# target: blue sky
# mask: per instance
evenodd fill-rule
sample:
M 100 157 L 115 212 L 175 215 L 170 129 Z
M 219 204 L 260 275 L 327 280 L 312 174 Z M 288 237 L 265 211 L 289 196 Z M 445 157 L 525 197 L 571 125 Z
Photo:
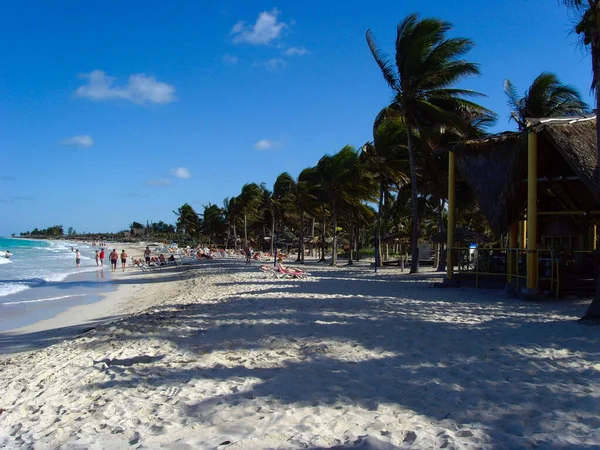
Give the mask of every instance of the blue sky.
M 472 38 L 476 46 L 467 58 L 481 65 L 482 77 L 466 79 L 461 85 L 488 95 L 480 102 L 500 115 L 494 131 L 513 129 L 502 88 L 503 80 L 508 77 L 522 93 L 542 70 L 555 72 L 563 82 L 574 85 L 592 105 L 590 57 L 570 32 L 572 19 L 556 0 L 507 0 L 500 2 L 470 0 L 437 2 L 308 0 L 301 2 L 224 1 L 214 2 L 33 1 L 4 3 L 0 23 L 0 39 L 4 44 L 0 65 L 0 140 L 2 172 L 0 176 L 0 236 L 60 224 L 80 232 L 119 231 L 135 220 L 176 222 L 173 211 L 187 201 L 200 213 L 209 202 L 221 206 L 224 198 L 238 195 L 244 182 L 266 182 L 270 187 L 279 173 L 287 171 L 296 176 L 304 167 L 313 166 L 325 153 L 334 153 L 348 144 L 358 147 L 370 140 L 373 117 L 392 97 L 365 43 L 365 30 L 372 29 L 381 48 L 392 55 L 396 24 L 411 12 L 448 19 L 454 26 L 451 35 Z

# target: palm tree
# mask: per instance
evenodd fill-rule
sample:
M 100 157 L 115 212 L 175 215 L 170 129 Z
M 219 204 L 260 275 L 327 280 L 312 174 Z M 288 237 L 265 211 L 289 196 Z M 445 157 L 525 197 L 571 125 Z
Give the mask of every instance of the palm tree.
M 573 86 L 562 84 L 555 74 L 543 71 L 533 82 L 523 97 L 519 97 L 516 87 L 508 79 L 504 81 L 504 91 L 508 98 L 508 104 L 511 109 L 511 119 L 516 122 L 520 131 L 526 128 L 525 118 L 542 118 L 572 116 L 578 116 L 587 113 L 589 109 L 587 104 L 583 102 L 579 93 Z
M 277 235 L 284 234 L 286 223 L 288 219 L 289 212 L 294 208 L 294 193 L 296 189 L 296 183 L 293 177 L 287 172 L 282 172 L 275 180 L 273 188 L 273 198 L 275 205 L 274 224 L 278 221 L 279 227 L 277 230 Z
M 355 237 L 355 229 L 361 219 L 370 214 L 372 209 L 367 206 L 366 202 L 374 203 L 377 199 L 378 185 L 376 178 L 356 152 L 353 157 L 349 162 L 350 165 L 347 179 L 351 180 L 346 189 L 344 189 L 340 204 L 339 211 L 340 217 L 344 220 L 349 243 L 348 250 L 348 264 L 353 265 L 352 256 Z
M 461 59 L 473 46 L 473 41 L 465 38 L 447 38 L 446 34 L 451 28 L 450 23 L 436 18 L 419 19 L 416 14 L 410 14 L 398 25 L 395 46 L 395 70 L 385 54 L 378 49 L 371 31 L 367 29 L 366 38 L 372 54 L 382 73 L 385 80 L 394 92 L 394 101 L 390 106 L 405 121 L 410 170 L 413 216 L 411 237 L 412 273 L 418 272 L 418 241 L 420 234 L 418 203 L 417 165 L 414 142 L 416 133 L 422 133 L 427 124 L 437 123 L 449 128 L 462 129 L 464 121 L 458 111 L 471 110 L 485 110 L 480 106 L 464 98 L 483 95 L 470 90 L 450 87 L 467 75 L 480 75 L 478 65 Z
M 240 211 L 240 203 L 238 197 L 232 197 L 230 198 L 225 198 L 223 205 L 223 211 L 225 216 L 226 224 L 228 224 L 227 233 L 227 245 L 230 240 L 230 234 L 233 230 L 233 247 L 237 252 L 237 233 L 236 222 L 238 218 Z
M 304 263 L 304 239 L 304 232 L 305 226 L 304 222 L 305 214 L 310 208 L 315 199 L 314 188 L 315 167 L 309 167 L 302 170 L 299 175 L 296 184 L 296 204 L 298 209 L 299 219 L 299 245 L 297 262 Z
M 345 204 L 350 204 L 356 201 L 356 192 L 351 188 L 358 185 L 356 177 L 357 173 L 358 158 L 358 154 L 354 148 L 348 145 L 332 156 L 326 155 L 320 159 L 315 169 L 320 173 L 321 187 L 326 196 L 331 207 L 332 227 L 332 257 L 331 266 L 337 265 L 337 222 L 339 209 Z
M 244 225 L 244 246 L 248 248 L 247 224 L 249 214 L 253 220 L 257 214 L 257 209 L 261 202 L 262 196 L 262 191 L 259 185 L 255 183 L 248 183 L 243 186 L 238 199 L 240 203 L 240 210 L 243 211 Z
M 591 50 L 593 80 L 591 86 L 596 96 L 596 111 L 600 103 L 600 0 L 558 0 L 562 3 L 573 10 L 577 15 L 577 21 L 574 30 L 580 37 L 581 42 Z M 598 161 L 600 161 L 600 125 L 597 120 L 596 125 L 596 135 L 598 147 Z M 598 175 L 600 181 L 600 169 Z
M 197 237 L 199 234 L 201 226 L 201 222 L 199 217 L 193 208 L 188 203 L 184 203 L 177 211 L 172 212 L 178 216 L 177 225 L 178 231 L 189 234 L 193 238 Z
M 558 0 L 575 11 L 578 18 L 574 30 L 580 37 L 582 43 L 591 50 L 592 68 L 593 77 L 592 88 L 596 96 L 596 112 L 600 104 L 600 0 Z M 584 319 L 589 319 L 600 320 L 600 275 L 597 280 L 597 286 L 595 298 L 585 314 Z M 596 119 L 597 160 L 600 167 L 600 123 Z M 598 181 L 600 182 L 600 170 L 597 170 Z
M 204 212 L 202 216 L 202 231 L 209 239 L 209 243 L 216 243 L 222 238 L 225 233 L 225 219 L 223 215 L 223 210 L 216 205 L 209 203 L 208 205 L 204 205 Z
M 379 196 L 376 222 L 375 243 L 375 258 L 377 267 L 382 267 L 381 248 L 381 219 L 383 206 L 384 194 L 392 183 L 404 182 L 408 181 L 406 174 L 409 170 L 406 159 L 407 153 L 402 151 L 406 146 L 406 127 L 403 120 L 397 117 L 389 117 L 387 108 L 383 109 L 376 118 L 373 129 L 374 141 L 363 146 L 361 156 L 365 162 L 367 169 L 377 176 L 379 183 Z

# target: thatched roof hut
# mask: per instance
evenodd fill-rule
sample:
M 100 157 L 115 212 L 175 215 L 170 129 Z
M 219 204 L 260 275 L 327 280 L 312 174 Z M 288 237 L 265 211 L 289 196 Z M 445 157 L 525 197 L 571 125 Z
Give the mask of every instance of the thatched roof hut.
M 532 127 L 538 132 L 538 212 L 563 211 L 590 211 L 600 209 L 600 185 L 597 181 L 596 115 L 575 118 L 527 119 L 528 126 Z M 452 150 L 456 152 L 457 169 L 477 199 L 493 231 L 498 235 L 506 232 L 511 224 L 523 218 L 527 203 L 527 133 L 509 132 L 478 140 L 463 141 Z M 577 228 L 585 229 L 594 219 L 589 214 L 567 215 Z
M 482 244 L 490 242 L 489 238 L 483 234 L 473 230 L 466 228 L 455 228 L 455 243 L 473 243 Z M 447 242 L 447 231 L 443 231 L 433 234 L 431 237 L 432 241 L 436 243 L 443 243 Z
M 383 244 L 393 245 L 396 244 L 405 244 L 410 243 L 410 234 L 407 232 L 402 231 L 402 232 L 389 233 L 381 236 L 380 241 Z

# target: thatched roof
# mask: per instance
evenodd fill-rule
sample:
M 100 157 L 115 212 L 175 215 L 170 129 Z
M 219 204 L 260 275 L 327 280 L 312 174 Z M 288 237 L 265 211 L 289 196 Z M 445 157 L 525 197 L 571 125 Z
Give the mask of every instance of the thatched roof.
M 384 235 L 382 235 L 380 239 L 381 243 L 386 244 L 392 244 L 390 245 L 397 244 L 410 243 L 410 234 L 407 232 L 397 232 L 395 233 L 391 233 Z
M 503 133 L 485 139 L 466 141 L 455 147 L 456 155 L 457 169 L 461 176 L 478 200 L 482 211 L 486 217 L 493 231 L 497 234 L 504 233 L 510 223 L 510 217 L 517 215 L 520 211 L 511 211 L 511 205 L 516 195 L 515 189 L 519 187 L 519 181 L 523 176 L 523 163 L 526 163 L 526 138 L 518 133 Z
M 574 122 L 553 122 L 541 124 L 544 136 L 549 140 L 571 168 L 581 179 L 595 197 L 596 201 L 600 204 L 600 185 L 598 182 L 597 169 L 598 171 L 597 154 L 596 119 L 593 115 L 592 117 Z
M 483 234 L 473 230 L 465 228 L 455 228 L 455 242 L 460 243 L 473 243 L 482 244 L 490 242 L 489 238 Z M 447 231 L 446 231 L 436 233 L 431 236 L 432 241 L 438 243 L 445 243 L 447 240 Z
M 597 163 L 596 120 L 595 115 L 577 118 L 527 119 L 527 125 L 538 132 L 538 177 L 546 179 L 539 183 L 539 210 L 586 210 L 599 209 L 600 199 L 600 186 L 596 180 Z M 494 233 L 498 235 L 506 232 L 511 224 L 523 217 L 527 202 L 527 131 L 520 133 L 504 133 L 483 139 L 464 141 L 455 147 L 458 172 L 473 192 Z

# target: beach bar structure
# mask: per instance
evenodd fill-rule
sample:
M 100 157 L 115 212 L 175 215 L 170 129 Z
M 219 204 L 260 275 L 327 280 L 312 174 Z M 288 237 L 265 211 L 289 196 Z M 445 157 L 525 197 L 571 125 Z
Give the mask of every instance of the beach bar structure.
M 568 285 L 567 268 L 582 278 L 593 279 L 596 269 L 594 260 L 597 238 L 597 225 L 600 220 L 600 184 L 598 180 L 598 165 L 595 114 L 581 117 L 526 119 L 526 128 L 520 132 L 507 132 L 481 139 L 462 141 L 449 152 L 447 252 L 448 260 L 446 281 L 451 284 L 456 279 L 455 266 L 451 261 L 457 250 L 455 234 L 456 224 L 456 208 L 455 193 L 457 176 L 461 177 L 474 194 L 493 232 L 498 236 L 508 235 L 508 247 L 502 251 L 507 287 L 513 286 L 524 295 L 537 295 L 542 287 L 558 294 L 559 284 Z

